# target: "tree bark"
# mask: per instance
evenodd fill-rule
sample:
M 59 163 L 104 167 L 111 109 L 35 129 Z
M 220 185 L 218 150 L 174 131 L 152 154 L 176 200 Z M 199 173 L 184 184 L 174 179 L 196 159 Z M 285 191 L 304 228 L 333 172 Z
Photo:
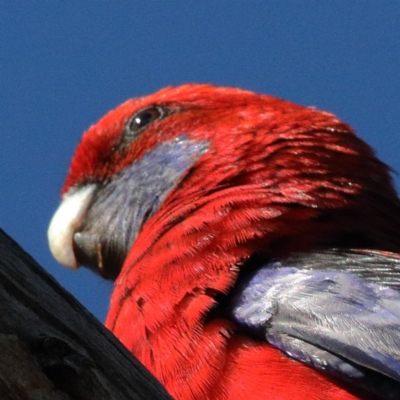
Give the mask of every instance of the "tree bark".
M 112 334 L 75 299 L 67 292 L 4 232 L 0 229 L 0 399 L 9 400 L 65 400 L 69 399 L 86 400 L 103 400 L 170 399 L 164 388 L 129 352 Z

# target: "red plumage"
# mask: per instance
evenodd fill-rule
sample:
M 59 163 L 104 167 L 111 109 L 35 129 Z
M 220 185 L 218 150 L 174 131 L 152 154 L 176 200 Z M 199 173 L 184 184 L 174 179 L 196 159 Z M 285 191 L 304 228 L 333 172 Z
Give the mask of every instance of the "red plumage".
M 384 164 L 376 159 L 371 148 L 355 136 L 351 128 L 330 114 L 270 97 L 230 88 L 217 88 L 207 85 L 187 85 L 176 88 L 168 88 L 148 97 L 128 101 L 107 115 L 86 132 L 72 162 L 63 193 L 89 183 L 107 182 L 130 165 L 142 159 L 157 146 L 185 134 L 191 141 L 208 143 L 208 147 L 185 172 L 157 209 L 141 227 L 116 281 L 106 325 L 137 358 L 163 383 L 169 392 L 177 399 L 323 399 L 348 400 L 368 397 L 357 389 L 293 360 L 266 342 L 243 332 L 223 314 L 209 317 L 224 295 L 229 295 L 239 275 L 271 259 L 283 258 L 297 251 L 306 252 L 335 247 L 400 251 L 399 220 L 399 202 Z M 116 151 L 124 128 L 133 114 L 156 104 L 169 109 L 171 114 L 149 124 L 132 143 Z

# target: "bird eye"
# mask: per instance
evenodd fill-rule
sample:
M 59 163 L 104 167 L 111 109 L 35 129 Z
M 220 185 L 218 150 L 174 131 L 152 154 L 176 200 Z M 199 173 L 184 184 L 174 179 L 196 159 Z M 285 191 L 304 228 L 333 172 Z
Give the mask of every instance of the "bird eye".
M 126 126 L 126 132 L 130 137 L 135 136 L 142 131 L 145 127 L 154 122 L 162 118 L 166 115 L 166 111 L 162 108 L 158 106 L 151 106 L 141 110 L 136 113 L 131 117 Z

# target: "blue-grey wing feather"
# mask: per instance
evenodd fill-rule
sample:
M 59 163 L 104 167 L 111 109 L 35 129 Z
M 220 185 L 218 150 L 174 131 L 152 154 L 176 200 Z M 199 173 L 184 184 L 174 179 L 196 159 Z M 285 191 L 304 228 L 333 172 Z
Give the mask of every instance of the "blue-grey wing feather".
M 396 290 L 366 281 L 355 275 L 337 270 L 328 270 L 287 267 L 284 262 L 275 262 L 264 266 L 238 288 L 238 291 L 232 302 L 232 317 L 240 325 L 259 334 L 261 331 L 266 340 L 292 357 L 309 365 L 341 378 L 350 379 L 365 377 L 365 371 L 372 370 L 400 382 L 400 293 Z

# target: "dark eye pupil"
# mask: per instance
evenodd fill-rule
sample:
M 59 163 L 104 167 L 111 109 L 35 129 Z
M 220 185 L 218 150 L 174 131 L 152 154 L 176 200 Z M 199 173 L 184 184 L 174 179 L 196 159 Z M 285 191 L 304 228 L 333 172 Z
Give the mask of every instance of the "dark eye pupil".
M 130 122 L 128 126 L 131 133 L 136 133 L 143 128 L 153 122 L 159 119 L 163 116 L 163 110 L 159 107 L 152 107 L 145 109 L 138 112 L 132 117 Z

